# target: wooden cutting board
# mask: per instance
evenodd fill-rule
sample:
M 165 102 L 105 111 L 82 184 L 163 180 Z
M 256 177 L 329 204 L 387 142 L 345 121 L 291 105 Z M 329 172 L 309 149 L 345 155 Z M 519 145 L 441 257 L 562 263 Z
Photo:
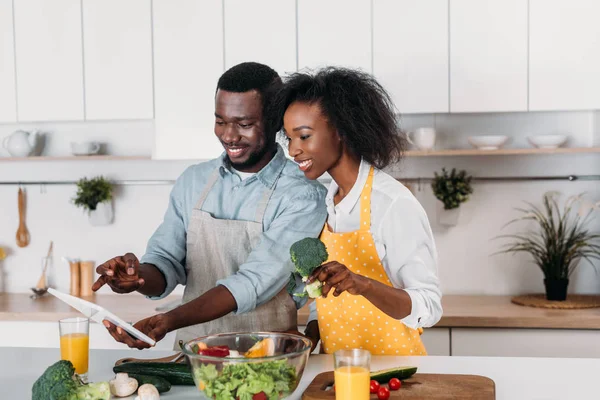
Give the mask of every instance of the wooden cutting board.
M 476 375 L 432 374 L 424 374 L 418 373 L 403 381 L 400 389 L 396 391 L 390 391 L 390 400 L 399 399 L 430 399 L 495 400 L 495 382 L 487 377 Z M 335 400 L 335 394 L 333 390 L 325 390 L 332 386 L 334 381 L 334 372 L 325 372 L 316 376 L 303 395 L 303 400 Z M 371 400 L 377 400 L 377 395 L 372 393 Z

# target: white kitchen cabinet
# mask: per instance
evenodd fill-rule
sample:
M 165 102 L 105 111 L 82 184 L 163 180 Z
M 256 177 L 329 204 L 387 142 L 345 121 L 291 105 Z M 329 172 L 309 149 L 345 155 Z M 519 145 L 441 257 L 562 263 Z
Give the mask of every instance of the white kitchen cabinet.
M 533 111 L 552 110 L 600 109 L 600 26 L 599 22 L 600 4 L 597 0 L 530 0 L 530 23 L 529 50 L 530 54 L 529 91 L 529 109 Z
M 452 356 L 487 356 L 510 357 L 548 357 L 571 358 L 600 358 L 600 331 L 596 330 L 529 329 L 480 329 L 470 328 L 466 329 L 452 328 Z
M 87 120 L 142 119 L 153 119 L 152 56 L 152 37 L 151 0 L 83 0 L 83 30 L 85 93 L 85 115 Z
M 0 347 L 59 348 L 60 346 L 58 322 L 26 321 L 0 321 Z M 128 346 L 114 340 L 103 325 L 96 323 L 90 323 L 90 339 L 89 343 L 90 349 L 128 349 Z M 167 335 L 153 347 L 148 350 L 152 351 L 159 350 L 167 351 L 172 350 L 175 340 L 176 332 L 172 332 Z
M 276 70 L 280 75 L 296 71 L 296 0 L 224 0 L 225 64 L 226 69 L 242 62 L 251 61 L 265 64 Z M 251 20 L 252 25 L 250 29 L 245 28 Z
M 426 113 L 449 112 L 448 83 L 448 0 L 442 0 L 373 0 L 373 74 L 391 95 L 396 107 L 400 113 Z
M 9 122 L 15 122 L 17 118 L 16 102 L 15 71 L 15 60 L 13 27 L 13 4 L 12 0 L 0 0 L 0 123 Z
M 222 153 L 222 146 L 214 134 L 214 99 L 217 82 L 224 70 L 223 57 L 223 6 L 221 0 L 153 0 L 155 115 L 155 147 L 153 157 L 157 159 L 208 159 L 216 157 Z
M 316 68 L 328 65 L 342 66 L 362 69 L 367 72 L 372 72 L 372 57 L 371 0 L 298 0 L 298 64 L 299 70 L 306 68 Z
M 83 120 L 84 116 L 81 0 L 14 0 L 14 11 L 18 113 L 19 121 Z
M 450 342 L 450 328 L 425 328 L 421 338 L 429 356 L 449 356 L 451 355 L 450 351 L 451 347 Z
M 502 112 L 527 110 L 527 76 L 528 2 L 523 0 L 450 0 L 450 112 Z

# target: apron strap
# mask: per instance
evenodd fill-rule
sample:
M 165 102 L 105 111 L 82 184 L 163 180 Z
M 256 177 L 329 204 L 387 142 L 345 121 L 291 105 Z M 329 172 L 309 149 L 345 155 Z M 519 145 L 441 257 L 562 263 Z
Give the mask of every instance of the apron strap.
M 262 224 L 264 216 L 265 215 L 268 203 L 275 189 L 277 183 L 285 167 L 287 161 L 283 162 L 271 187 L 266 190 L 261 200 L 257 206 L 255 217 L 255 221 Z
M 375 167 L 371 166 L 367 180 L 363 189 L 360 196 L 360 230 L 370 230 L 371 224 L 371 195 L 373 182 L 374 168 Z
M 213 172 L 210 176 L 194 208 L 197 209 L 201 210 L 203 205 L 211 190 L 218 178 L 220 173 L 218 168 L 213 171 Z

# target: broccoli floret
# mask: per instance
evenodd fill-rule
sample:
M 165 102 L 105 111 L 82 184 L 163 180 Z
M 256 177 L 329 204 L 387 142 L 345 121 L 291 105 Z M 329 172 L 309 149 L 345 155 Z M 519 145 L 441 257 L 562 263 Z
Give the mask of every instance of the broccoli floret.
M 305 291 L 308 295 L 311 298 L 316 298 L 321 297 L 322 293 L 322 286 L 323 286 L 322 282 L 318 281 L 315 281 L 310 284 L 306 285 L 305 290 Z
M 72 400 L 109 400 L 111 397 L 110 387 L 108 382 L 100 382 L 96 383 L 90 383 L 86 385 L 79 386 L 76 391 L 76 397 L 72 398 Z
M 328 259 L 328 253 L 325 245 L 317 238 L 312 238 L 308 237 L 296 242 L 290 247 L 290 255 L 295 267 L 295 273 L 301 277 L 305 283 L 313 271 Z M 316 298 L 321 296 L 321 291 L 322 283 L 317 281 L 305 286 L 303 293 L 295 293 L 294 296 L 302 297 L 307 295 L 311 298 Z
M 94 383 L 86 385 L 81 383 L 75 373 L 75 369 L 70 361 L 66 360 L 61 360 L 48 367 L 45 371 L 36 381 L 32 388 L 32 400 L 77 400 L 88 399 L 105 400 L 110 399 L 110 388 L 108 382 Z
M 291 259 L 295 266 L 296 272 L 304 278 L 306 278 L 318 267 L 327 260 L 328 254 L 325 245 L 317 238 L 312 238 L 308 237 L 300 240 L 294 243 L 290 248 Z
M 70 400 L 71 396 L 75 393 L 78 384 L 73 378 L 75 371 L 72 362 L 65 360 L 61 360 L 47 368 L 43 374 L 37 379 L 32 388 L 32 400 Z

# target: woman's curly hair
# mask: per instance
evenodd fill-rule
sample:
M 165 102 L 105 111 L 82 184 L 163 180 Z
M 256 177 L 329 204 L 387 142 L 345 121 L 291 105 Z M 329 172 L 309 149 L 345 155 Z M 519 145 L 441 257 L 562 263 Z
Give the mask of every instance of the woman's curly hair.
M 401 160 L 406 144 L 406 139 L 400 132 L 397 122 L 393 103 L 389 95 L 372 75 L 360 71 L 339 67 L 327 67 L 314 73 L 294 73 L 289 76 L 274 100 L 273 105 L 282 125 L 284 114 L 289 105 L 297 101 L 319 105 L 323 115 L 338 132 L 352 153 L 380 169 Z

